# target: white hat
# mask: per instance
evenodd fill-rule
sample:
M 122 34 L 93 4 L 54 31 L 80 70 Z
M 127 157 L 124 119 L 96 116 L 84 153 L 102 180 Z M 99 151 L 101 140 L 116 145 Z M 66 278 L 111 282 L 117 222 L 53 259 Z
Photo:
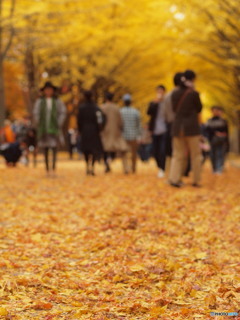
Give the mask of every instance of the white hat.
M 131 101 L 132 100 L 132 96 L 128 93 L 127 93 L 123 95 L 122 100 L 125 101 Z

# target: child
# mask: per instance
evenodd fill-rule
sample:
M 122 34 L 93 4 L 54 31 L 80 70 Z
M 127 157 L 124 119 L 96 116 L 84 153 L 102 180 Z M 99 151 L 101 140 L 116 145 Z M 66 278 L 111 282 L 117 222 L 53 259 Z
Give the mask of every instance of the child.
M 22 154 L 22 151 L 25 146 L 25 142 L 20 142 L 22 143 L 16 142 L 12 142 L 14 143 L 5 143 L 0 146 L 0 153 L 4 158 L 8 167 L 16 167 L 16 165 L 20 158 Z

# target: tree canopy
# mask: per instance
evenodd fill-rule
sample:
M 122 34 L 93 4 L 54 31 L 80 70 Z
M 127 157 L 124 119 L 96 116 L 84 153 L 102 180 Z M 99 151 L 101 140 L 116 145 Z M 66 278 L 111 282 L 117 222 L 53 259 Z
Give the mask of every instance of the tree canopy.
M 213 104 L 222 104 L 232 117 L 239 104 L 240 87 L 239 64 L 240 47 L 239 43 L 240 27 L 239 22 L 240 11 L 236 0 L 230 0 L 227 4 L 222 0 L 207 0 L 203 2 L 192 0 L 185 2 L 181 0 L 172 1 L 168 0 L 94 0 L 90 1 L 84 0 L 47 0 L 43 1 L 23 0 L 15 4 L 14 12 L 10 15 L 12 1 L 2 0 L 2 27 L 0 32 L 4 43 L 7 45 L 11 36 L 11 48 L 8 52 L 6 58 L 10 63 L 22 65 L 22 72 L 19 82 L 20 87 L 29 90 L 30 96 L 28 104 L 29 110 L 39 87 L 48 77 L 58 85 L 62 85 L 63 81 L 74 84 L 78 84 L 81 88 L 92 88 L 96 94 L 101 97 L 103 90 L 113 90 L 119 98 L 122 93 L 128 91 L 133 94 L 135 103 L 140 109 L 144 110 L 148 101 L 151 97 L 156 85 L 163 83 L 171 90 L 173 73 L 190 68 L 194 69 L 198 75 L 198 88 L 207 107 Z

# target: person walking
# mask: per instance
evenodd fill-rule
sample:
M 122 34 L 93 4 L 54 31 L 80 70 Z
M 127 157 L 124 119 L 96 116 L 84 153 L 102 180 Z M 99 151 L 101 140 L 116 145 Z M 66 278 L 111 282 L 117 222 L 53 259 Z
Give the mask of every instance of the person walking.
M 129 165 L 127 161 L 125 164 L 125 168 L 124 170 L 126 174 L 130 172 L 131 171 L 132 173 L 136 173 L 137 159 L 138 141 L 137 141 L 141 134 L 141 127 L 140 114 L 138 110 L 132 106 L 132 98 L 130 94 L 125 94 L 123 97 L 124 106 L 120 110 L 123 122 L 123 136 L 125 139 L 128 145 L 129 149 L 131 153 L 131 170 L 129 169 Z
M 57 88 L 50 82 L 46 82 L 42 90 L 43 96 L 36 101 L 34 108 L 33 115 L 37 127 L 38 141 L 38 146 L 44 150 L 44 154 L 45 164 L 47 175 L 55 175 L 57 156 L 57 149 L 62 127 L 66 117 L 66 108 L 63 102 L 56 96 Z M 49 156 L 49 151 L 52 151 L 52 161 L 50 161 Z
M 162 104 L 166 90 L 163 85 L 159 85 L 156 89 L 156 98 L 154 101 L 150 102 L 149 107 L 147 113 L 150 117 L 149 129 L 152 133 L 153 149 L 153 154 L 156 161 L 157 167 L 159 168 L 158 177 L 162 179 L 165 175 L 166 148 L 166 135 L 167 129 L 164 117 L 163 112 Z
M 104 116 L 102 111 L 93 100 L 91 91 L 85 91 L 84 94 L 85 101 L 79 105 L 79 109 L 77 118 L 78 128 L 79 133 L 81 138 L 81 149 L 84 155 L 86 164 L 86 174 L 94 176 L 95 174 L 94 168 L 95 162 L 101 158 L 103 154 L 103 149 L 101 140 L 100 133 L 104 126 Z
M 173 80 L 175 88 L 172 90 L 164 96 L 164 99 L 162 104 L 163 112 L 163 116 L 165 120 L 167 129 L 166 132 L 166 157 L 172 157 L 172 124 L 175 118 L 175 114 L 173 110 L 172 101 L 172 94 L 180 87 L 181 83 L 181 79 L 183 75 L 182 71 L 175 74 Z
M 207 135 L 210 142 L 210 157 L 212 165 L 213 171 L 216 174 L 221 174 L 224 168 L 225 157 L 228 149 L 229 143 L 228 123 L 223 117 L 223 113 L 224 111 L 222 107 L 217 106 L 213 106 L 212 111 L 213 117 L 207 121 L 206 126 Z
M 103 145 L 104 152 L 105 172 L 107 173 L 111 171 L 110 165 L 110 161 L 112 154 L 119 153 L 122 158 L 124 171 L 126 167 L 126 158 L 127 154 L 128 146 L 122 135 L 123 126 L 123 122 L 120 111 L 119 107 L 113 102 L 114 94 L 107 92 L 105 96 L 106 103 L 102 105 L 102 110 L 106 117 L 107 121 L 105 126 L 101 134 L 101 137 Z
M 194 83 L 196 79 L 196 75 L 194 71 L 190 70 L 186 70 L 182 79 L 181 87 L 173 92 L 172 97 L 173 110 L 175 113 L 175 118 L 172 125 L 173 143 L 173 156 L 171 164 L 169 179 L 170 184 L 175 187 L 181 187 L 181 180 L 186 162 L 187 155 L 190 154 L 192 173 L 193 171 L 193 187 L 200 187 L 202 157 L 199 143 L 200 139 L 200 134 L 199 115 L 202 109 L 202 105 L 199 94 L 194 88 Z

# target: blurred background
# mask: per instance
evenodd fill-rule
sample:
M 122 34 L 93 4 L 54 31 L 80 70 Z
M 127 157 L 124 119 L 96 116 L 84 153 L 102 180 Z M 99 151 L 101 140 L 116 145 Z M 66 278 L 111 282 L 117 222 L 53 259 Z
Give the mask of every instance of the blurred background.
M 239 21 L 240 15 L 239 2 L 234 0 L 207 0 L 200 2 L 196 0 L 181 1 L 159 0 L 5 0 L 0 1 L 0 125 L 7 118 L 13 120 L 31 114 L 34 103 L 39 94 L 39 88 L 49 79 L 59 87 L 59 94 L 69 110 L 65 129 L 75 126 L 75 117 L 82 89 L 92 89 L 98 102 L 102 102 L 104 91 L 109 90 L 114 91 L 117 100 L 127 91 L 133 95 L 135 106 L 141 111 L 144 119 L 149 100 L 153 97 L 155 87 L 163 83 L 169 91 L 173 87 L 172 78 L 175 72 L 191 69 L 195 70 L 198 76 L 197 88 L 200 92 L 204 105 L 203 120 L 208 119 L 211 105 L 219 105 L 225 108 L 227 117 L 231 125 L 231 147 L 233 152 L 240 152 L 240 25 Z

